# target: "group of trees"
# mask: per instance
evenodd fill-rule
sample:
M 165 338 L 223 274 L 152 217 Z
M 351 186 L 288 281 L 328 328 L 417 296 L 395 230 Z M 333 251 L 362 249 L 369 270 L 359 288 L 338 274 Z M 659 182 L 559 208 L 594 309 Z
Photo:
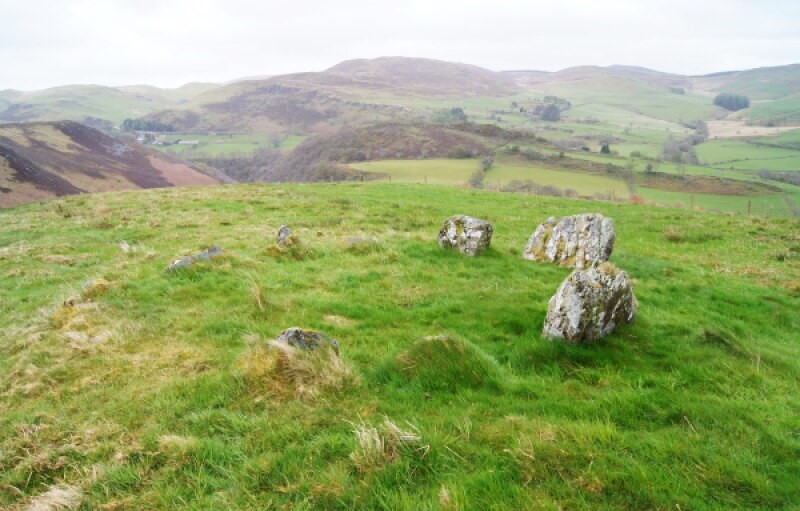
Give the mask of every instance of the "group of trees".
M 440 124 L 451 124 L 467 122 L 468 120 L 467 116 L 462 107 L 452 107 L 454 108 L 437 110 L 432 116 L 432 122 Z
M 470 176 L 469 183 L 472 188 L 482 188 L 484 181 L 486 172 L 488 172 L 494 164 L 494 154 L 487 154 L 480 160 L 478 169 Z
M 787 183 L 795 185 L 800 186 L 800 175 L 796 172 L 775 172 L 763 169 L 759 173 L 759 177 L 765 179 Z
M 165 124 L 156 120 L 134 119 L 125 119 L 122 124 L 122 130 L 127 132 L 132 131 L 170 132 L 175 130 L 172 125 Z
M 571 107 L 571 103 L 566 99 L 555 96 L 545 96 L 540 104 L 536 105 L 531 111 L 531 116 L 536 117 L 542 120 L 550 122 L 556 122 L 561 120 L 561 113 Z
M 750 99 L 746 96 L 729 93 L 719 93 L 714 100 L 714 104 L 731 111 L 737 111 L 750 107 Z
M 694 132 L 681 140 L 676 140 L 671 134 L 668 138 L 663 147 L 662 158 L 663 160 L 679 164 L 699 164 L 699 160 L 696 151 L 695 146 L 703 142 L 709 135 L 707 124 L 704 121 L 700 120 L 687 126 L 694 126 Z

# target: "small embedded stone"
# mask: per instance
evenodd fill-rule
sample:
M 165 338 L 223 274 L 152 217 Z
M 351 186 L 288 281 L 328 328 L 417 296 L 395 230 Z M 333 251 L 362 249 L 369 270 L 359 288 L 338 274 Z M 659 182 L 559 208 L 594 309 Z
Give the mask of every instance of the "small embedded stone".
M 213 246 L 197 254 L 182 257 L 172 262 L 167 268 L 168 271 L 172 271 L 178 268 L 182 268 L 189 267 L 197 261 L 205 260 L 209 260 L 214 257 L 218 256 L 222 254 L 222 249 L 217 246 Z

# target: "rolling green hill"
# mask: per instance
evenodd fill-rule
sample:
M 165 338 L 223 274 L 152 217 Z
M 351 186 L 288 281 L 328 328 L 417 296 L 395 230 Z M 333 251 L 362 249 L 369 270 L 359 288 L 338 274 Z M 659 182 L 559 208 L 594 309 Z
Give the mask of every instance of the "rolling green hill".
M 800 375 L 800 242 L 798 221 L 716 215 L 683 210 L 496 193 L 436 185 L 367 184 L 239 185 L 75 196 L 0 212 L 0 508 L 29 510 L 57 500 L 79 509 L 289 509 L 484 510 L 488 509 L 595 510 L 688 509 L 792 510 L 798 506 Z M 578 346 L 544 340 L 540 334 L 548 300 L 570 270 L 521 259 L 521 249 L 536 226 L 549 217 L 594 211 L 613 217 L 618 237 L 611 261 L 631 274 L 640 306 L 635 321 L 595 345 Z M 438 248 L 435 237 L 444 219 L 458 212 L 489 219 L 496 229 L 491 249 L 473 259 Z M 291 325 L 321 330 L 339 340 L 339 358 L 276 358 L 265 343 Z M 173 273 L 164 270 L 172 260 L 217 244 L 222 256 Z M 289 224 L 301 243 L 282 251 L 272 245 L 279 225 Z
M 716 92 L 729 92 L 748 96 L 754 100 L 775 100 L 800 93 L 800 64 L 793 64 L 784 66 L 759 68 L 748 70 L 718 73 L 692 78 L 695 86 L 701 89 Z
M 69 120 L 83 121 L 88 117 L 118 123 L 127 118 L 136 118 L 183 103 L 197 95 L 215 89 L 216 84 L 186 84 L 178 89 L 165 89 L 149 86 L 110 87 L 95 85 L 69 85 L 31 92 L 11 91 L 0 91 L 0 122 L 27 122 Z

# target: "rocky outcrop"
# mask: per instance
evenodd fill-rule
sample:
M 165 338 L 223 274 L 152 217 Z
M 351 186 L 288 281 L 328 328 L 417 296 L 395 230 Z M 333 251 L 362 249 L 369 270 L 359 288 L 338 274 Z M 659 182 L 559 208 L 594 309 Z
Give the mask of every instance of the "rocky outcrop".
M 589 267 L 593 264 L 607 261 L 612 253 L 616 236 L 612 219 L 599 214 L 581 214 L 573 216 L 567 216 L 558 220 L 554 217 L 550 217 L 547 221 L 539 225 L 529 240 L 523 251 L 524 259 L 555 262 L 562 266 L 580 269 Z
M 311 351 L 317 350 L 322 347 L 330 347 L 338 356 L 339 352 L 339 341 L 317 331 L 304 329 L 296 327 L 292 327 L 282 331 L 273 342 L 287 345 L 296 348 Z
M 561 285 L 554 296 L 550 300 L 542 334 L 550 339 L 562 339 L 574 343 L 587 343 L 595 341 L 611 333 L 618 324 L 632 322 L 638 306 L 632 287 L 631 281 L 627 273 L 606 262 L 583 270 L 575 270 Z
M 189 267 L 197 261 L 205 260 L 209 260 L 214 257 L 218 256 L 222 254 L 222 248 L 214 246 L 196 254 L 183 257 L 172 262 L 167 268 L 168 271 L 173 271 L 179 268 Z
M 493 227 L 488 221 L 464 215 L 457 215 L 447 219 L 444 223 L 439 233 L 438 240 L 439 245 L 444 248 L 455 248 L 466 255 L 473 256 L 490 246 L 493 232 Z

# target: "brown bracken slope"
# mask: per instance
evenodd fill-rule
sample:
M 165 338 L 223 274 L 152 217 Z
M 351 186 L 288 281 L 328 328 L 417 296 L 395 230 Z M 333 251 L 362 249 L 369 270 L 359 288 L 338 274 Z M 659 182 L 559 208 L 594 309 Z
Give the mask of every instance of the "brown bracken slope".
M 72 121 L 60 121 L 47 123 L 0 124 L 0 207 L 9 207 L 32 201 L 73 194 L 170 186 L 218 184 L 219 180 L 204 174 L 191 165 L 135 144 L 125 143 L 96 130 Z

